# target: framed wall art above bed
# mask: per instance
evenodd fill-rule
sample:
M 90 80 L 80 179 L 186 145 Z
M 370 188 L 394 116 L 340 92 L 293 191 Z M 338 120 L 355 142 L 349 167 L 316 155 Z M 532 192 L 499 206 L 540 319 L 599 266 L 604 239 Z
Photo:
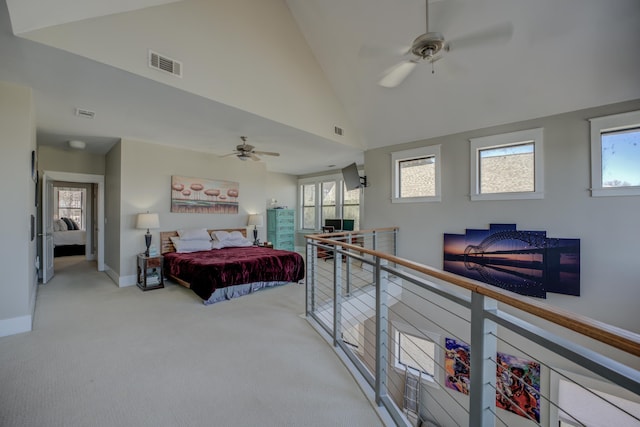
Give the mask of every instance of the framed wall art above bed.
M 194 178 L 179 176 L 172 176 L 171 189 L 171 212 L 180 213 L 238 214 L 239 183 L 231 181 L 216 180 L 212 180 L 201 178 Z

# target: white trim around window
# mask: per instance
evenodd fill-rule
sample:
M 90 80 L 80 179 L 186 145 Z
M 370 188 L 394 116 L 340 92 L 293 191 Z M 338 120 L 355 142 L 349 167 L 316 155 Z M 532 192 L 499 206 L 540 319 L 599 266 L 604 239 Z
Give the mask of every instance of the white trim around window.
M 602 134 L 609 132 L 622 131 L 626 129 L 640 128 L 640 111 L 634 111 L 625 113 L 612 115 L 589 119 L 591 132 L 591 194 L 596 197 L 601 196 L 635 196 L 640 195 L 640 186 L 612 187 L 607 187 L 603 186 L 602 166 Z
M 392 354 L 392 367 L 397 373 L 402 374 L 408 369 L 411 374 L 415 376 L 421 376 L 423 383 L 427 384 L 438 389 L 444 378 L 443 369 L 443 352 L 441 348 L 441 335 L 430 331 L 421 330 L 417 328 L 398 321 L 392 321 L 392 331 L 393 335 L 392 342 L 393 349 Z M 433 359 L 433 371 L 432 375 L 426 374 L 421 375 L 416 369 L 405 365 L 399 362 L 400 356 L 400 349 L 398 345 L 400 335 L 410 339 L 412 337 L 429 342 L 433 343 L 433 353 L 427 356 Z
M 491 200 L 507 200 L 540 199 L 544 198 L 544 191 L 543 136 L 543 128 L 532 129 L 470 139 L 470 197 L 472 201 Z M 480 193 L 480 151 L 488 149 L 506 147 L 533 142 L 534 146 L 534 191 L 501 193 Z
M 391 161 L 392 191 L 391 199 L 392 203 L 407 203 L 430 202 L 441 202 L 441 165 L 440 144 L 418 148 L 400 151 L 391 153 Z M 400 162 L 420 159 L 426 157 L 433 158 L 435 169 L 435 195 L 431 196 L 417 197 L 401 197 L 400 167 Z

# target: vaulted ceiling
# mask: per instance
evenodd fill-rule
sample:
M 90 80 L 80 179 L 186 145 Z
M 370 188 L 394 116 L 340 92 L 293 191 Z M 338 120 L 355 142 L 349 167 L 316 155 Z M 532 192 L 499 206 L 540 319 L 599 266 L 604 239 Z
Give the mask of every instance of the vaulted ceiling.
M 399 86 L 388 89 L 377 84 L 385 71 L 409 56 L 403 56 L 415 38 L 426 31 L 424 0 L 126 0 L 106 2 L 99 0 L 6 0 L 0 22 L 1 79 L 34 87 L 39 144 L 63 146 L 70 139 L 84 139 L 92 150 L 103 152 L 123 137 L 221 154 L 230 152 L 245 134 L 258 150 L 281 152 L 281 157 L 264 158 L 268 170 L 299 175 L 327 170 L 363 160 L 363 150 L 640 98 L 640 2 L 633 0 L 433 0 L 429 2 L 429 31 L 441 32 L 452 47 L 435 62 L 421 61 Z M 150 69 L 145 62 L 149 48 L 184 62 L 184 75 L 178 79 Z M 96 111 L 93 121 L 74 115 L 75 107 Z M 505 30 L 492 38 L 491 29 Z M 343 129 L 343 136 L 335 134 L 335 126 Z

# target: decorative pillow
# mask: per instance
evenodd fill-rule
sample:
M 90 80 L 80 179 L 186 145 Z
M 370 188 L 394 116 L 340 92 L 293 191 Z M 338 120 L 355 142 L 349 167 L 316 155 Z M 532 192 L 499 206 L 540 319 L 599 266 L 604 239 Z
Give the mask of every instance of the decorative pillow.
M 177 231 L 179 236 L 181 240 L 185 241 L 190 240 L 209 241 L 212 239 L 205 228 L 193 228 L 189 229 L 182 229 Z
M 180 238 L 174 237 L 170 237 L 171 240 L 175 248 L 177 253 L 188 253 L 200 251 L 207 251 L 212 249 L 212 245 L 210 240 L 184 240 Z
M 243 239 L 229 239 L 222 241 L 216 240 L 212 242 L 211 247 L 213 249 L 220 249 L 228 247 L 246 247 L 253 246 L 252 242 L 246 239 L 242 238 Z
M 59 219 L 54 221 L 54 228 L 56 223 L 58 227 L 58 231 L 67 231 L 68 228 L 67 227 L 66 222 L 61 219 Z
M 80 228 L 77 222 L 73 219 L 69 218 L 69 219 L 71 222 L 73 226 L 73 229 L 76 230 L 80 230 Z
M 62 217 L 61 220 L 64 221 L 67 227 L 67 230 L 74 230 L 73 225 L 70 219 L 65 217 Z

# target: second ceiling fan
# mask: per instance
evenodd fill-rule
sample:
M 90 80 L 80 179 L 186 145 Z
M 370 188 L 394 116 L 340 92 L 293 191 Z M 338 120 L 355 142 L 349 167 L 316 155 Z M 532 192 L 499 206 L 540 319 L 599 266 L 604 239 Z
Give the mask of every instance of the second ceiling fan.
M 444 52 L 448 52 L 452 49 L 459 49 L 484 45 L 493 42 L 506 41 L 510 39 L 513 32 L 512 23 L 504 23 L 492 26 L 482 30 L 474 32 L 462 37 L 446 41 L 442 33 L 438 32 L 429 32 L 429 0 L 425 0 L 425 17 L 426 29 L 425 33 L 416 37 L 411 46 L 405 53 L 408 57 L 386 70 L 378 84 L 383 87 L 392 88 L 401 84 L 420 62 L 434 63 L 442 58 Z
M 241 136 L 242 144 L 236 146 L 236 150 L 232 153 L 220 157 L 226 157 L 236 155 L 240 160 L 245 161 L 249 159 L 256 161 L 262 160 L 257 155 L 280 156 L 280 154 L 275 152 L 256 151 L 254 146 L 251 145 L 246 142 L 248 138 L 245 136 Z

